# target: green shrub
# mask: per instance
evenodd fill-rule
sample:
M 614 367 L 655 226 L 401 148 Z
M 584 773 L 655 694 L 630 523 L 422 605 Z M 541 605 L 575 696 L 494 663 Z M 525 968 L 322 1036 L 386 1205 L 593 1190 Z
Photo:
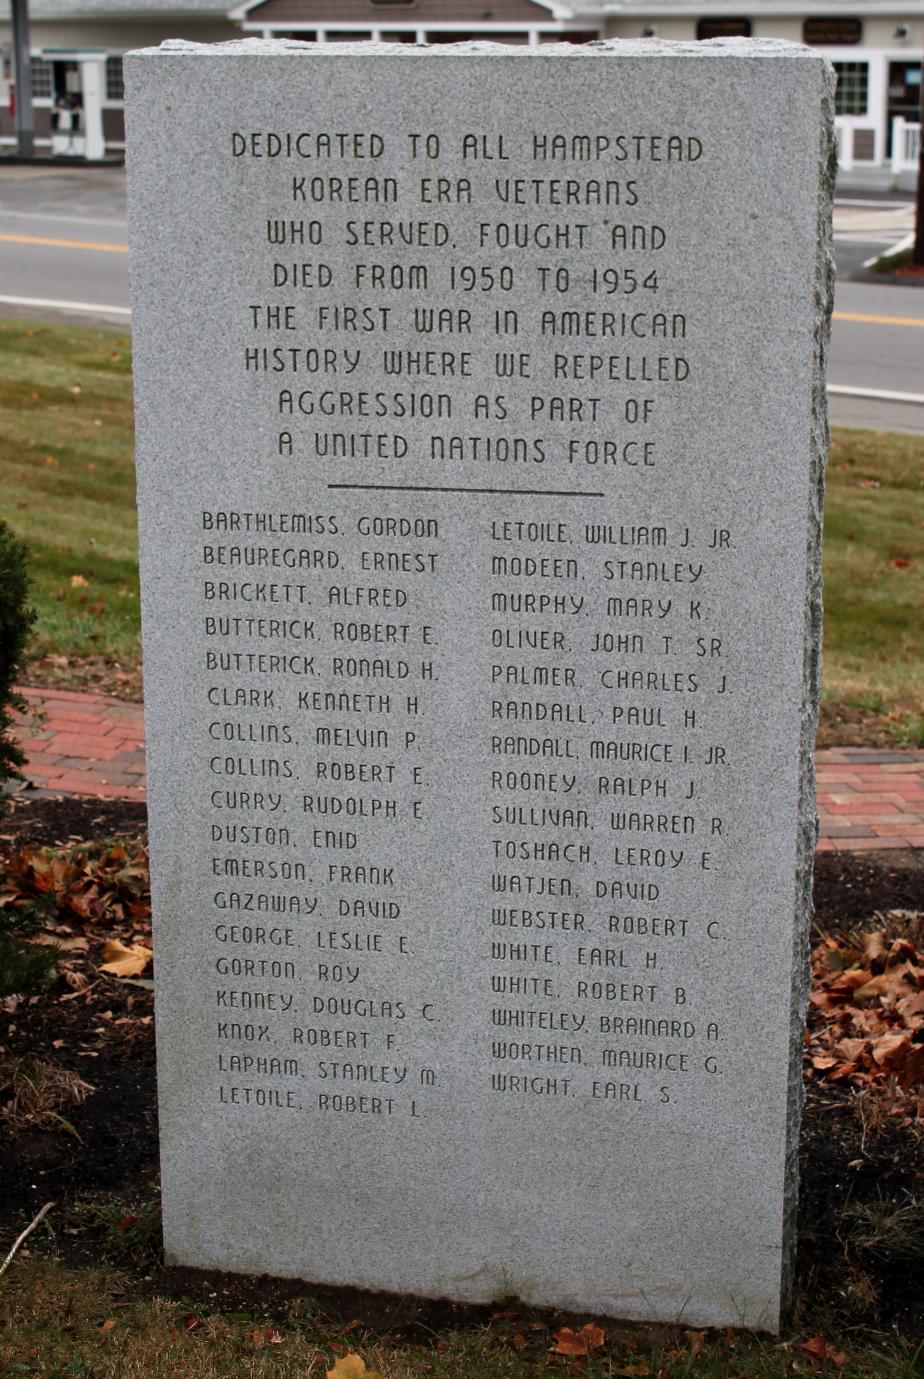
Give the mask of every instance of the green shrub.
M 6 780 L 22 777 L 20 769 L 26 758 L 10 735 L 13 711 L 26 707 L 22 698 L 15 692 L 14 685 L 36 615 L 28 605 L 29 583 L 26 568 L 27 550 L 5 523 L 0 519 L 0 793 Z
M 5 523 L 0 520 L 0 812 L 3 806 L 3 790 L 7 781 L 20 777 L 25 756 L 11 735 L 14 711 L 25 707 L 22 697 L 15 692 L 14 686 L 35 616 L 28 602 L 29 586 L 26 568 L 27 550 Z M 0 997 L 31 991 L 46 977 L 58 954 L 56 948 L 29 944 L 23 939 L 41 925 L 35 917 L 26 917 L 16 908 L 3 906 L 0 910 Z

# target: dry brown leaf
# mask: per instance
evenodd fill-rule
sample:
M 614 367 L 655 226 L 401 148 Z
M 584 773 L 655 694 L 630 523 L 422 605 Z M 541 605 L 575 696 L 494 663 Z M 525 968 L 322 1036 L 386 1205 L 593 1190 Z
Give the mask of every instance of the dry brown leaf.
M 348 1353 L 337 1360 L 331 1370 L 326 1371 L 326 1379 L 384 1379 L 378 1372 L 367 1370 L 364 1360 L 357 1353 Z
M 889 967 L 882 973 L 874 977 L 855 989 L 854 996 L 859 1000 L 880 996 L 895 999 L 905 996 L 917 985 L 921 972 L 914 964 L 906 961 Z
M 887 965 L 892 966 L 904 960 L 914 962 L 917 958 L 917 954 L 913 944 L 906 938 L 897 938 L 892 942 L 887 955 Z
M 853 968 L 837 973 L 828 983 L 828 988 L 833 993 L 846 996 L 857 991 L 870 983 L 872 973 L 867 969 Z
M 924 1045 L 913 1046 L 898 1072 L 898 1083 L 904 1088 L 909 1088 L 919 1083 L 924 1083 Z
M 924 989 L 901 1000 L 896 1007 L 906 1024 L 913 1028 L 917 1028 L 924 1024 Z
M 684 1330 L 684 1338 L 689 1345 L 691 1357 L 695 1359 L 700 1357 L 704 1352 L 706 1344 L 706 1332 L 694 1330 Z
M 108 960 L 100 966 L 100 971 L 121 977 L 139 976 L 153 959 L 153 951 L 141 945 L 127 946 L 115 939 L 105 942 L 103 956 Z
M 821 1363 L 829 1361 L 838 1366 L 843 1366 L 847 1359 L 846 1355 L 831 1345 L 818 1333 L 816 1336 L 801 1345 L 801 1350 L 813 1360 Z
M 89 946 L 89 940 L 83 936 L 64 937 L 58 936 L 51 936 L 50 941 L 56 944 L 65 952 L 84 952 L 88 950 Z
M 839 1059 L 844 1061 L 855 1062 L 866 1052 L 870 1049 L 872 1043 L 868 1039 L 861 1037 L 857 1038 L 842 1038 L 834 1046 L 834 1052 Z
M 602 1347 L 605 1342 L 605 1332 L 598 1326 L 589 1322 L 578 1332 L 566 1327 L 553 1334 L 553 1338 L 556 1343 L 551 1349 L 552 1353 L 573 1356 L 586 1356 L 593 1350 Z
M 888 951 L 884 933 L 880 930 L 867 935 L 864 943 L 863 954 L 864 963 L 871 968 L 879 964 L 884 965 Z
M 898 1067 L 904 1060 L 911 1047 L 911 1036 L 909 1032 L 897 1032 L 882 1036 L 873 1043 L 872 1050 L 872 1057 L 879 1066 L 891 1069 Z
M 282 1346 L 283 1341 L 282 1335 L 275 1329 L 254 1329 L 251 1333 L 251 1343 L 254 1350 L 262 1349 L 266 1345 Z M 198 1320 L 194 1324 L 199 1325 Z

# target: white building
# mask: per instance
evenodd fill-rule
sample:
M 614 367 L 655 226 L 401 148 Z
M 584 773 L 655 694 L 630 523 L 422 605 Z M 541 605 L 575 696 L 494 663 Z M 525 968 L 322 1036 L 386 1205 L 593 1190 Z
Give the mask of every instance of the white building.
M 118 153 L 122 148 L 121 54 L 132 48 L 157 43 L 168 36 L 215 42 L 244 34 L 287 37 L 324 42 L 379 38 L 399 43 L 452 42 L 474 37 L 531 45 L 564 41 L 580 43 L 603 37 L 633 37 L 655 33 L 664 39 L 691 40 L 729 35 L 791 39 L 822 48 L 838 70 L 837 119 L 841 167 L 914 168 L 921 96 L 924 0 L 749 0 L 567 0 L 320 0 L 247 0 L 228 10 L 228 0 L 31 0 L 37 148 L 50 147 L 52 111 L 62 94 L 86 105 L 99 104 L 101 133 L 93 148 Z M 10 53 L 9 0 L 0 0 L 0 42 L 3 46 L 3 79 L 0 83 L 0 143 L 12 144 L 14 130 L 9 108 Z M 84 108 L 82 123 L 89 127 L 92 109 Z M 911 123 L 911 131 L 895 120 Z
M 53 111 L 63 96 L 79 108 L 77 128 L 66 131 L 74 155 L 94 158 L 124 152 L 122 54 L 134 48 L 159 44 L 164 39 L 178 37 L 209 43 L 241 37 L 240 28 L 227 18 L 228 0 L 29 0 L 36 154 L 51 152 Z M 0 45 L 3 49 L 0 70 L 0 145 L 12 150 L 16 143 L 12 102 L 12 37 L 9 0 L 0 0 Z

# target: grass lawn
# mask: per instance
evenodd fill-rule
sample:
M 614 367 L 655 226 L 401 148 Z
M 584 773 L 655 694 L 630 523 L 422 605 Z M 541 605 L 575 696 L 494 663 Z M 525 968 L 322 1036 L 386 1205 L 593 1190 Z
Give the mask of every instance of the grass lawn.
M 39 613 L 34 653 L 43 659 L 32 677 L 75 686 L 85 680 L 81 662 L 137 664 L 140 653 L 129 340 L 112 332 L 0 321 L 0 489 L 3 515 L 32 549 L 35 598 Z M 841 430 L 834 432 L 826 504 L 824 688 L 822 742 L 924 745 L 924 637 L 921 632 L 924 580 L 924 437 Z
M 825 523 L 825 612 L 823 714 L 829 736 L 848 743 L 884 738 L 907 745 L 924 746 L 924 446 L 924 437 L 841 429 L 833 433 L 828 472 Z
M 47 1259 L 20 1259 L 0 1290 L 0 1366 L 6 1379 L 305 1379 L 334 1375 L 334 1379 L 537 1379 L 538 1375 L 592 1379 L 789 1379 L 794 1375 L 838 1376 L 842 1379 L 916 1379 L 924 1373 L 922 1347 L 887 1334 L 840 1334 L 835 1342 L 809 1327 L 778 1340 L 739 1332 L 711 1332 L 664 1326 L 642 1327 L 600 1319 L 597 1345 L 584 1356 L 555 1354 L 562 1325 L 580 1335 L 580 1319 L 558 1317 L 507 1301 L 459 1324 L 399 1326 L 400 1336 L 344 1320 L 308 1292 L 267 1313 L 224 1310 L 219 1299 L 144 1297 L 136 1279 L 112 1267 L 73 1269 Z
M 31 572 L 39 617 L 34 644 L 35 654 L 138 661 L 140 646 L 130 341 L 112 332 L 1 321 L 0 338 L 0 514 L 26 543 L 32 554 Z

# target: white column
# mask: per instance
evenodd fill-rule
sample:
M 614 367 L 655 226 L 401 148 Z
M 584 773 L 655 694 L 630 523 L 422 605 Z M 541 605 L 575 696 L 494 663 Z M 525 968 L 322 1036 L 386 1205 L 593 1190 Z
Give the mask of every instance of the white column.
M 873 50 L 870 54 L 868 98 L 868 115 L 875 132 L 874 151 L 874 161 L 883 166 L 886 162 L 885 156 L 888 96 L 888 56 L 885 52 Z M 863 55 L 857 50 L 853 61 Z
M 79 60 L 83 106 L 82 116 L 85 135 L 85 157 L 89 160 L 101 160 L 105 153 L 105 144 L 103 132 L 102 105 L 105 75 L 105 54 L 83 57 Z

